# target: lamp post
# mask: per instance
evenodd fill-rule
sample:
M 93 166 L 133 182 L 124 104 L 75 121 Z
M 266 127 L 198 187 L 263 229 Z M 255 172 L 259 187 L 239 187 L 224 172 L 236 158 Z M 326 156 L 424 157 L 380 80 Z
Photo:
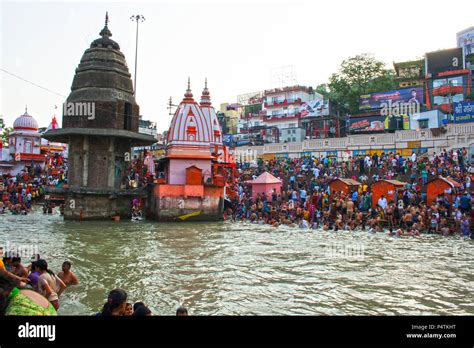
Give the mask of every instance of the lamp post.
M 141 15 L 137 14 L 130 17 L 130 18 L 132 21 L 136 21 L 137 24 L 136 29 L 136 43 L 135 62 L 135 66 L 134 85 L 134 95 L 136 98 L 136 91 L 137 87 L 136 83 L 137 75 L 137 64 L 138 44 L 138 32 L 139 22 L 143 22 L 145 21 L 145 17 Z

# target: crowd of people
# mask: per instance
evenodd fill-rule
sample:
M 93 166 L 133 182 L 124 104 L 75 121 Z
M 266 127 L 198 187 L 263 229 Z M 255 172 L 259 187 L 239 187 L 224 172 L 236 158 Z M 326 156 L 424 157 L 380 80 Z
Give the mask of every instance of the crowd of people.
M 389 229 L 389 234 L 406 235 L 416 235 L 426 232 L 447 235 L 459 233 L 468 237 L 471 233 L 471 219 L 472 209 L 471 182 L 474 169 L 467 159 L 467 149 L 461 149 L 454 151 L 444 151 L 430 156 L 413 153 L 409 156 L 403 156 L 397 153 L 367 155 L 350 158 L 346 161 L 338 161 L 334 158 L 326 157 L 317 158 L 311 157 L 293 159 L 283 158 L 264 161 L 238 163 L 238 178 L 234 188 L 235 194 L 224 214 L 224 218 L 236 221 L 247 221 L 258 224 L 269 224 L 273 226 L 286 225 L 307 228 L 330 230 L 346 230 L 367 229 L 372 232 L 382 232 L 385 228 Z M 426 183 L 437 176 L 450 177 L 461 185 L 448 195 L 443 193 L 430 205 L 426 205 Z M 373 206 L 371 187 L 373 183 L 383 179 L 396 179 L 407 183 L 403 189 L 397 191 L 394 200 L 389 201 L 383 196 Z M 250 181 L 265 171 L 282 180 L 282 192 L 275 190 L 252 198 Z M 340 192 L 331 192 L 329 184 L 336 178 L 350 178 L 362 183 L 348 193 Z
M 69 287 L 79 284 L 79 280 L 71 269 L 72 264 L 68 261 L 63 262 L 61 271 L 56 274 L 50 269 L 47 262 L 38 255 L 33 256 L 28 266 L 23 265 L 20 255 L 8 252 L 4 253 L 3 248 L 0 248 L 0 316 L 31 316 L 47 316 L 56 315 L 59 308 L 61 295 Z M 132 305 L 128 300 L 127 293 L 121 289 L 115 289 L 109 292 L 107 300 L 100 311 L 94 315 L 99 316 L 152 316 L 152 311 L 142 302 L 136 302 Z M 180 306 L 176 312 L 176 316 L 188 316 L 187 308 Z
M 58 155 L 54 157 L 50 160 L 51 164 L 43 168 L 39 165 L 31 165 L 16 175 L 4 174 L 0 177 L 0 214 L 9 212 L 15 215 L 27 215 L 31 210 L 32 204 L 43 202 L 45 197 L 45 188 L 49 186 L 60 187 L 67 182 L 67 161 Z M 55 204 L 51 202 L 44 202 L 43 212 L 51 214 Z
M 0 315 L 56 315 L 60 306 L 59 301 L 62 294 L 68 286 L 77 285 L 79 282 L 76 275 L 71 270 L 71 262 L 65 261 L 62 265 L 62 271 L 56 274 L 49 268 L 47 261 L 43 259 L 37 254 L 33 256 L 28 266 L 23 265 L 20 255 L 7 251 L 4 255 L 3 248 L 0 251 L 3 257 L 0 261 L 0 291 L 2 296 L 0 296 Z

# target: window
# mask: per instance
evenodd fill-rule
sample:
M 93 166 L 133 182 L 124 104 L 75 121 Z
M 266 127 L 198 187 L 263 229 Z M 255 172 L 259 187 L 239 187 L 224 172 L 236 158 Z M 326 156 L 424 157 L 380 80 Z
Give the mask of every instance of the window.
M 419 123 L 419 128 L 421 129 L 425 129 L 429 127 L 429 120 L 420 120 L 418 121 Z
M 131 130 L 132 128 L 132 104 L 126 102 L 124 106 L 124 130 Z
M 433 100 L 435 105 L 447 104 L 449 101 L 447 97 L 441 96 L 434 96 Z
M 293 142 L 296 142 L 296 138 L 294 136 L 292 139 Z
M 462 76 L 460 76 L 456 77 L 448 78 L 448 85 L 451 84 L 453 86 L 462 86 L 463 82 L 463 80 Z
M 296 134 L 296 130 L 294 128 L 292 132 L 294 134 Z
M 288 124 L 288 128 L 295 128 L 295 124 Z
M 440 87 L 447 85 L 447 80 L 445 79 L 438 79 L 433 81 L 433 88 L 437 88 Z

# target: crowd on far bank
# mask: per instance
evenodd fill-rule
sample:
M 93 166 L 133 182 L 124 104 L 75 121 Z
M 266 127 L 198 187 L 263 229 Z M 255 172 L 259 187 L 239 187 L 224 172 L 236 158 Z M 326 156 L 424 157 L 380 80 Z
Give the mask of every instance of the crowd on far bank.
M 43 168 L 39 165 L 31 165 L 16 175 L 4 174 L 0 177 L 0 214 L 9 212 L 15 215 L 27 215 L 31 210 L 32 205 L 39 203 L 44 201 L 46 187 L 60 187 L 67 183 L 67 170 L 68 172 L 67 162 L 63 157 L 58 155 L 51 159 L 51 164 Z M 44 213 L 51 213 L 54 207 L 54 203 L 50 202 L 44 202 L 43 209 Z
M 47 261 L 34 254 L 28 265 L 24 265 L 19 254 L 8 252 L 4 253 L 3 248 L 0 248 L 0 316 L 55 316 L 60 306 L 60 298 L 68 288 L 79 284 L 78 278 L 71 269 L 72 265 L 70 261 L 63 261 L 62 270 L 56 274 L 49 268 Z M 99 316 L 150 316 L 154 314 L 145 303 L 138 301 L 133 304 L 129 301 L 127 293 L 121 289 L 110 290 L 104 306 L 94 315 Z M 176 312 L 176 316 L 188 316 L 188 310 L 184 307 L 179 307 Z
M 421 233 L 437 233 L 445 235 L 460 234 L 467 236 L 471 234 L 472 201 L 471 184 L 474 167 L 468 162 L 466 149 L 459 149 L 434 154 L 430 156 L 413 153 L 409 156 L 403 156 L 398 153 L 386 153 L 354 157 L 342 162 L 330 157 L 309 157 L 293 159 L 281 158 L 266 161 L 260 160 L 256 163 L 238 163 L 238 177 L 234 189 L 235 194 L 224 214 L 225 219 L 277 226 L 284 225 L 307 228 L 330 230 L 368 230 L 372 232 L 381 232 L 388 229 L 390 234 L 405 235 L 417 235 Z M 449 177 L 460 184 L 459 188 L 454 188 L 450 194 L 440 194 L 432 204 L 426 205 L 426 183 L 437 176 Z M 383 195 L 374 207 L 372 200 L 372 184 L 382 179 L 394 179 L 407 183 L 404 187 L 396 192 L 393 200 L 388 201 Z M 252 197 L 250 181 L 264 172 L 268 172 L 283 182 L 281 193 L 276 190 Z M 361 183 L 348 192 L 331 192 L 329 184 L 336 178 L 350 178 Z

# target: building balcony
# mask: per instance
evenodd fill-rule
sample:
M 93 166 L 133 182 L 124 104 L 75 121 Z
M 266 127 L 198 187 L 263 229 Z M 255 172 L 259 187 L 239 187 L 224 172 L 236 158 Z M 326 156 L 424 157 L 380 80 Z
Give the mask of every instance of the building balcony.
M 301 98 L 296 98 L 298 99 L 285 99 L 283 102 L 275 101 L 269 103 L 265 102 L 264 105 L 265 108 L 278 107 L 280 107 L 290 105 L 301 105 Z
M 443 86 L 435 88 L 433 88 L 432 94 L 435 96 L 443 96 L 451 94 L 462 94 L 463 92 L 464 87 L 462 86 L 452 86 L 446 85 L 448 86 Z
M 284 114 L 270 115 L 266 115 L 263 117 L 263 121 L 266 122 L 271 122 L 284 121 L 289 120 L 298 119 L 301 117 L 301 113 L 297 113 L 292 115 Z

